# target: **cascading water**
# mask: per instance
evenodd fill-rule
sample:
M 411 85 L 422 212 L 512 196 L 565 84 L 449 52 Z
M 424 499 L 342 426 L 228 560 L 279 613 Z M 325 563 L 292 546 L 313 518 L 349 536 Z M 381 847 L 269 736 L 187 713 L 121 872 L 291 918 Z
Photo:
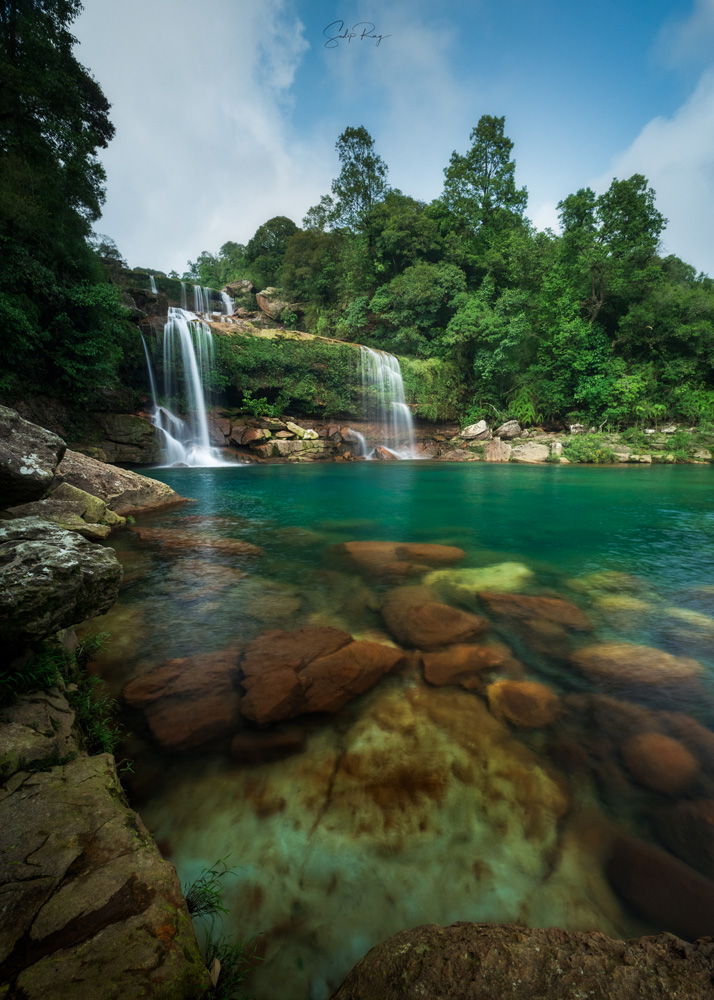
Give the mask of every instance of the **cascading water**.
M 360 345 L 363 399 L 366 418 L 382 425 L 383 440 L 371 446 L 365 442 L 364 453 L 369 459 L 375 447 L 380 445 L 400 458 L 415 458 L 415 441 L 412 415 L 406 403 L 403 383 L 399 361 L 393 355 Z
M 150 292 L 153 294 L 158 294 L 154 276 L 153 275 L 149 275 L 150 279 Z
M 162 464 L 198 467 L 233 465 L 224 461 L 219 450 L 210 444 L 204 389 L 205 379 L 213 366 L 213 345 L 210 327 L 195 315 L 183 309 L 170 307 L 163 335 L 164 399 L 172 399 L 178 391 L 177 367 L 182 367 L 187 418 L 183 420 L 166 407 L 159 404 L 154 377 L 147 348 L 144 343 L 153 399 L 151 421 L 157 430 L 162 451 Z
M 211 288 L 193 285 L 194 301 L 194 313 L 198 314 L 219 313 L 229 316 L 234 312 L 234 304 L 232 299 L 224 292 L 217 292 Z M 220 299 L 220 307 L 212 307 L 216 302 Z

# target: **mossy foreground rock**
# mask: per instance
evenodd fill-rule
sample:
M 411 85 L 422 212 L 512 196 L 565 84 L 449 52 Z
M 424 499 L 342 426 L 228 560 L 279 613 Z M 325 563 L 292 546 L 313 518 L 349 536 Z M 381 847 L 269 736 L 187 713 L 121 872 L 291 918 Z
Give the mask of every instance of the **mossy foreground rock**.
M 106 612 L 115 602 L 123 573 L 113 550 L 100 547 L 76 534 L 36 517 L 26 517 L 3 523 L 0 529 L 0 621 L 6 645 L 18 646 L 40 640 L 58 630 Z
M 438 997 L 442 1000 L 571 1000 L 599 997 L 611 1000 L 713 1000 L 714 941 L 706 937 L 691 945 L 668 933 L 626 941 L 611 939 L 600 933 L 568 932 L 558 928 L 529 929 L 511 924 L 456 923 L 450 926 L 426 925 L 399 933 L 371 950 L 358 964 L 333 996 L 333 1000 L 421 1000 Z
M 33 1000 L 192 1000 L 203 995 L 208 975 L 199 955 L 191 923 L 174 868 L 164 860 L 138 816 L 127 807 L 111 756 L 79 757 L 41 773 L 16 772 L 0 790 L 2 821 L 0 825 L 0 996 Z

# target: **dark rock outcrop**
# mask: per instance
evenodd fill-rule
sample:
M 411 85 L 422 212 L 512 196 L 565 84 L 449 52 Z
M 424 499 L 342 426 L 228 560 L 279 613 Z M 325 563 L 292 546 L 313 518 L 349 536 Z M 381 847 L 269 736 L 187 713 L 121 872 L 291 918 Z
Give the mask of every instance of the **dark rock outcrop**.
M 208 981 L 175 870 L 162 857 L 139 817 L 128 808 L 110 755 L 80 756 L 37 773 L 18 771 L 7 780 L 0 792 L 0 894 L 3 918 L 0 927 L 0 994 L 30 1000 L 61 1000 L 80 996 L 100 1000 L 141 997 L 165 1000 L 190 1000 L 203 994 Z
M 24 419 L 15 411 L 5 406 L 0 406 L 0 508 L 39 500 L 44 496 L 51 484 L 57 466 L 65 452 L 66 446 L 63 440 L 55 434 Z
M 0 524 L 0 616 L 5 642 L 15 647 L 43 639 L 56 631 L 106 612 L 116 600 L 123 571 L 112 549 L 100 548 L 73 532 L 68 532 L 37 517 L 29 517 Z
M 618 1000 L 710 1000 L 714 997 L 712 978 L 714 943 L 710 938 L 690 945 L 667 933 L 628 941 L 614 940 L 598 932 L 570 932 L 557 928 L 529 929 L 511 924 L 456 923 L 450 926 L 427 925 L 404 931 L 373 948 L 358 964 L 333 996 L 332 1000 L 421 1000 L 438 997 L 442 1000 L 569 1000 L 596 997 Z

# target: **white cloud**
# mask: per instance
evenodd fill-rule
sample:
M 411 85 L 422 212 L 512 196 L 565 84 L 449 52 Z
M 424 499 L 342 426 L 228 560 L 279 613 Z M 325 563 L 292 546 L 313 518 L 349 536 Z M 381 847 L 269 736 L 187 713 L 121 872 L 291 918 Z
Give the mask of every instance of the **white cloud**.
M 283 213 L 299 221 L 308 204 L 316 202 L 329 183 L 320 149 L 293 136 L 289 120 L 292 81 L 309 44 L 288 0 L 207 0 L 199 6 L 190 0 L 123 0 L 119 5 L 89 0 L 74 30 L 80 41 L 77 57 L 92 70 L 113 106 L 110 114 L 118 135 L 101 157 L 108 171 L 108 199 L 96 229 L 113 237 L 131 264 L 183 271 L 187 259 L 204 249 L 215 251 L 228 239 L 245 242 L 264 220 Z
M 714 68 L 703 73 L 694 92 L 671 118 L 657 117 L 647 124 L 629 147 L 613 159 L 610 170 L 591 185 L 599 192 L 607 189 L 614 175 L 623 180 L 635 173 L 644 174 L 655 191 L 657 208 L 670 220 L 662 239 L 664 253 L 674 253 L 696 268 L 714 276 L 714 238 L 712 234 L 712 220 L 714 216 Z
M 458 33 L 456 27 L 436 18 L 434 9 L 423 0 L 398 0 L 387 5 L 376 0 L 360 3 L 360 19 L 374 22 L 376 32 L 387 35 L 378 46 L 369 40 L 341 42 L 339 48 L 323 51 L 323 58 L 350 120 L 344 125 L 365 125 L 375 140 L 377 150 L 390 168 L 389 183 L 414 197 L 430 200 L 440 194 L 443 186 L 443 169 L 447 164 L 457 135 L 466 149 L 469 131 L 478 119 L 471 117 L 478 97 L 454 68 Z M 363 108 L 369 110 L 369 119 L 359 120 Z

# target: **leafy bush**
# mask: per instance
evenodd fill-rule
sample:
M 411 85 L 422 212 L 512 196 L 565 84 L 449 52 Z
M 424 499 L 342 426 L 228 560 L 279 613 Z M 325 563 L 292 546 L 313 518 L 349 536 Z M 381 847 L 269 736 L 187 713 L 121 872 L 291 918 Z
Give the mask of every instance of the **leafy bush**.
M 564 445 L 564 454 L 571 462 L 591 464 L 611 464 L 618 461 L 612 450 L 603 442 L 601 435 L 595 434 L 572 436 Z

